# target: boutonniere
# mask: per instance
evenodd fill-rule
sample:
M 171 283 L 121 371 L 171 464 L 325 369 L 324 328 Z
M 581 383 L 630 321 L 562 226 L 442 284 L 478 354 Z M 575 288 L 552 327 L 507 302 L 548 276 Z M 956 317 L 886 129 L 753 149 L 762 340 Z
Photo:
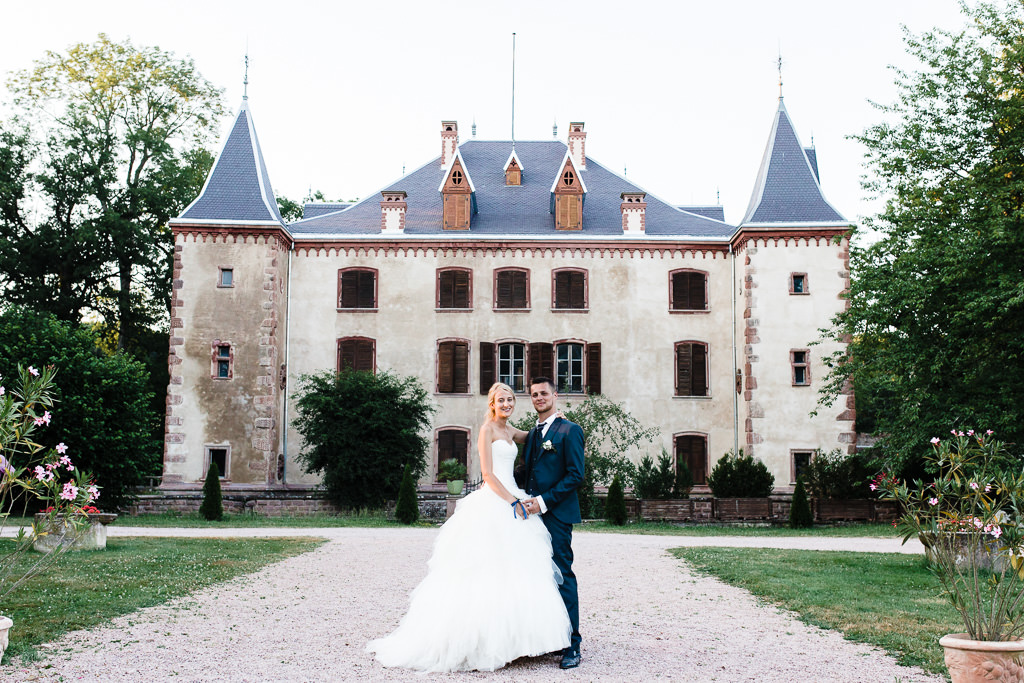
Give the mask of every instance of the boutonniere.
M 552 442 L 550 439 L 545 441 L 542 444 L 542 448 L 546 451 L 553 451 L 554 447 Z

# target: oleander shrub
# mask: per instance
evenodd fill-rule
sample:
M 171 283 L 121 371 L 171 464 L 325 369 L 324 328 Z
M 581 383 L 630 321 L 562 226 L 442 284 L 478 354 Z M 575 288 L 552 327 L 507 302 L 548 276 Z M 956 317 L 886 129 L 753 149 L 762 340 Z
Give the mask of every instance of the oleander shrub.
M 740 449 L 738 453 L 728 452 L 717 462 L 708 477 L 708 484 L 714 496 L 721 498 L 762 498 L 771 495 L 774 483 L 774 477 L 768 470 L 764 463 Z

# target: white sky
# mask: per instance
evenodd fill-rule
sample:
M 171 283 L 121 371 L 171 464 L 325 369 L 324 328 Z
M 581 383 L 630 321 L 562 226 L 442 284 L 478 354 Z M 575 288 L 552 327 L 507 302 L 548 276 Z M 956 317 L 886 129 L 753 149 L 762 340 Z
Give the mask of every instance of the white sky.
M 778 101 L 777 55 L 782 49 L 785 104 L 805 147 L 814 139 L 825 197 L 851 221 L 877 210 L 861 189 L 863 148 L 848 138 L 881 119 L 869 101 L 890 102 L 894 97 L 892 65 L 916 68 L 903 49 L 901 23 L 917 34 L 935 26 L 957 30 L 966 24 L 955 0 L 862 0 L 857 3 L 792 0 L 565 2 L 560 0 L 351 2 L 195 0 L 156 3 L 151 0 L 36 0 L 4 4 L 0 72 L 25 69 L 46 50 L 60 51 L 77 42 L 92 42 L 99 32 L 192 57 L 202 75 L 224 90 L 227 105 L 235 113 L 242 97 L 243 57 L 249 49 L 249 102 L 275 192 L 298 200 L 317 188 L 331 199 L 363 198 L 440 154 L 440 120 L 456 119 L 464 142 L 475 117 L 479 140 L 510 138 L 511 34 L 516 31 L 516 137 L 520 140 L 550 140 L 555 119 L 564 142 L 570 120 L 586 122 L 588 156 L 619 173 L 627 166 L 629 180 L 676 204 L 714 204 L 719 190 L 727 221 L 738 223 L 746 208 Z M 221 123 L 225 134 L 234 114 Z

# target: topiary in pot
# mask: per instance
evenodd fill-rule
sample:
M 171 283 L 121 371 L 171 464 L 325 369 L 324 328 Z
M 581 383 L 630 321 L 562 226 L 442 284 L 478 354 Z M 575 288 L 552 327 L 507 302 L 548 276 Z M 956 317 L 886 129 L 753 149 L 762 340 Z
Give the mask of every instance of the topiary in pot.
M 810 528 L 813 523 L 813 518 L 808 498 L 803 483 L 802 477 L 798 477 L 791 504 L 789 520 L 789 526 L 792 528 Z
M 409 525 L 417 521 L 419 514 L 419 510 L 416 489 L 416 484 L 413 478 L 410 464 L 406 464 L 403 475 L 400 487 L 395 511 L 396 519 L 401 523 Z
M 611 524 L 619 526 L 624 526 L 627 521 L 627 516 L 624 495 L 623 485 L 619 475 L 615 475 L 608 491 L 605 512 L 606 519 Z
M 203 489 L 204 495 L 203 501 L 199 509 L 201 516 L 210 521 L 215 521 L 223 519 L 224 511 L 223 513 L 222 495 L 219 468 L 215 462 L 211 462 L 209 466 Z

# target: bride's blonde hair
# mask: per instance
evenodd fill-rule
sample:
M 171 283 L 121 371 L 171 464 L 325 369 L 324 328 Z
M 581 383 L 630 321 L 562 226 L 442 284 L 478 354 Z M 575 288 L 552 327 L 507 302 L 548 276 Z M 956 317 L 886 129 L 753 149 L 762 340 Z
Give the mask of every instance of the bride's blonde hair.
M 488 392 L 488 420 L 496 420 L 496 415 L 495 402 L 498 392 L 502 391 L 506 391 L 512 395 L 515 402 L 515 395 L 511 387 L 505 383 L 497 382 L 491 386 Z

